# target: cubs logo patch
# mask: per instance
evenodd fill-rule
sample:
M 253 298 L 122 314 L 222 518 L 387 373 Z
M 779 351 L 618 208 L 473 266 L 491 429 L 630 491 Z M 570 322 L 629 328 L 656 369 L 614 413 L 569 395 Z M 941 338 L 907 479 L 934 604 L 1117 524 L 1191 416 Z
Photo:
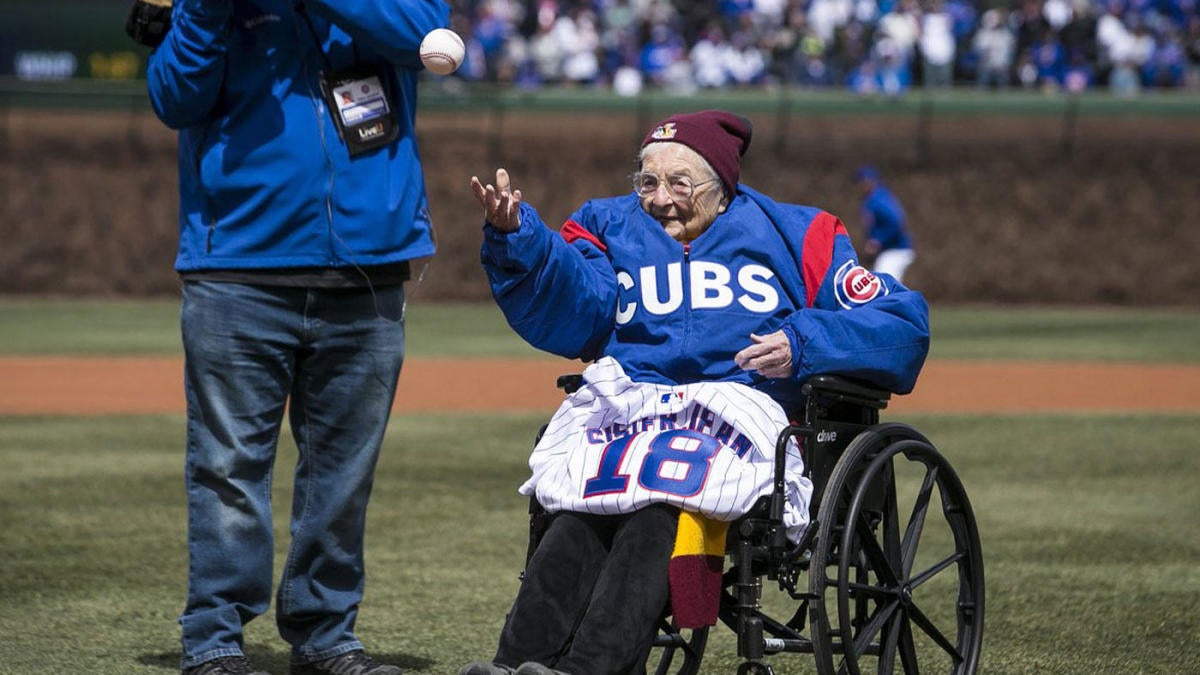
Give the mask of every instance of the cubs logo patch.
M 852 259 L 846 262 L 838 269 L 834 279 L 835 294 L 837 301 L 843 308 L 848 309 L 867 303 L 881 294 L 888 295 L 888 289 L 878 277 Z
M 662 140 L 673 139 L 676 135 L 677 131 L 676 122 L 668 122 L 656 128 L 651 135 L 651 138 L 658 140 Z

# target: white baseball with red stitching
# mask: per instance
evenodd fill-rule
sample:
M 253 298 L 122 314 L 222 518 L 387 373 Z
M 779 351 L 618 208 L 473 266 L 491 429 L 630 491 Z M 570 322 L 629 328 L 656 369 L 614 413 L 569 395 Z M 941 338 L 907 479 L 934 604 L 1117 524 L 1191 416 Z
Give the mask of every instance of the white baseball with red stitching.
M 452 30 L 440 28 L 432 31 L 424 37 L 419 50 L 420 57 L 425 67 L 438 75 L 448 75 L 454 72 L 462 65 L 465 54 L 465 45 L 460 36 Z

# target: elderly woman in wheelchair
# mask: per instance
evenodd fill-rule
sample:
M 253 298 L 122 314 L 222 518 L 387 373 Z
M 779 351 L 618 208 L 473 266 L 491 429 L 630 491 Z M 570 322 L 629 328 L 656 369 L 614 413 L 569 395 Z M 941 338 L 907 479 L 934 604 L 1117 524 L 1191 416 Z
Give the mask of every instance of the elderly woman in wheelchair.
M 845 671 L 898 654 L 906 671 L 916 673 L 910 638 L 880 611 L 854 612 L 840 605 L 863 603 L 873 574 L 895 587 L 913 565 L 888 519 L 878 517 L 877 499 L 855 498 L 860 490 L 894 503 L 876 469 L 845 470 L 813 452 L 841 430 L 844 450 L 856 433 L 870 428 L 890 392 L 911 392 L 928 350 L 928 310 L 922 295 L 860 266 L 841 220 L 819 209 L 780 203 L 738 182 L 741 160 L 751 140 L 750 121 L 724 111 L 672 115 L 652 129 L 642 143 L 631 194 L 587 201 L 554 233 L 512 185 L 506 170 L 497 170 L 494 184 L 470 181 L 485 218 L 482 258 L 495 298 L 512 327 L 534 347 L 590 362 L 540 436 L 530 460 L 532 476 L 519 490 L 534 499 L 538 535 L 492 660 L 464 665 L 459 675 L 567 673 L 605 675 L 643 672 L 654 647 L 664 647 L 658 672 L 666 672 L 675 651 L 684 654 L 680 672 L 696 672 L 709 626 L 719 620 L 735 626 L 746 671 L 772 672 L 762 656 L 782 651 L 810 651 Z M 833 594 L 816 598 L 797 589 L 796 573 L 809 567 L 816 533 L 814 479 L 818 490 L 834 490 L 838 513 L 849 513 L 873 533 L 887 525 L 884 545 L 848 540 L 820 549 L 836 568 L 811 564 Z M 827 627 L 811 639 L 798 635 L 805 618 L 777 621 L 758 610 L 762 573 L 780 580 Z M 926 440 L 905 427 L 849 449 L 868 459 L 900 442 L 899 456 L 925 457 Z M 938 472 L 919 500 L 948 482 L 951 471 Z M 844 377 L 814 387 L 811 377 L 832 372 Z M 963 640 L 961 630 L 948 637 L 936 630 L 940 644 Z M 734 565 L 721 574 L 728 542 Z M 814 418 L 793 426 L 788 413 Z M 971 649 L 951 644 L 959 661 Z

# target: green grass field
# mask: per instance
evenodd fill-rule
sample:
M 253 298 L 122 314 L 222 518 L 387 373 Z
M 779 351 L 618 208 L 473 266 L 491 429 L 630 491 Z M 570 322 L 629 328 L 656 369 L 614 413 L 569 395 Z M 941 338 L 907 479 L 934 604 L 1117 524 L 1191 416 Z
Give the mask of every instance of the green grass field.
M 948 456 L 968 488 L 981 530 L 988 590 L 983 673 L 1200 673 L 1200 426 L 1199 415 L 1074 415 L 1010 416 L 914 415 L 903 419 L 924 432 Z M 36 416 L 0 417 L 0 631 L 0 673 L 167 673 L 178 669 L 178 617 L 186 590 L 185 509 L 182 476 L 183 417 L 171 415 L 85 418 Z M 447 416 L 398 415 L 386 438 L 369 519 L 367 596 L 360 615 L 360 636 L 374 652 L 416 673 L 451 674 L 464 662 L 489 655 L 515 587 L 526 544 L 526 500 L 515 493 L 540 415 Z M 934 309 L 935 358 L 1056 358 L 1195 363 L 1199 360 L 1200 313 L 1190 312 L 1093 310 L 1087 311 Z M 87 352 L 93 354 L 178 353 L 175 303 L 89 303 L 0 301 L 0 354 Z M 412 355 L 534 355 L 511 336 L 492 307 L 415 305 L 409 314 Z M 287 652 L 268 615 L 249 625 L 246 650 L 259 666 L 286 673 Z M 728 630 L 715 629 L 703 673 L 732 673 L 737 666 Z M 286 514 L 295 452 L 285 433 L 277 468 L 275 511 Z M 775 657 L 779 673 L 811 673 L 809 656 Z M 277 563 L 285 551 L 287 524 L 277 517 Z

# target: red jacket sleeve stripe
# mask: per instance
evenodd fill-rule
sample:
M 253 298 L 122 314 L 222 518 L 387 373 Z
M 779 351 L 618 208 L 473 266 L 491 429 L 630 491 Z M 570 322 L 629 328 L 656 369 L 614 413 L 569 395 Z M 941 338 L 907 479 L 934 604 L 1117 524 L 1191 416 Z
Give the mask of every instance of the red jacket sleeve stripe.
M 805 235 L 803 246 L 802 272 L 806 293 L 806 306 L 812 307 L 822 283 L 832 263 L 835 237 L 839 234 L 848 234 L 840 219 L 823 211 L 814 218 Z
M 604 253 L 608 249 L 595 235 L 583 228 L 580 224 L 573 220 L 567 220 L 560 229 L 560 233 L 569 244 L 581 238 L 591 243 Z

